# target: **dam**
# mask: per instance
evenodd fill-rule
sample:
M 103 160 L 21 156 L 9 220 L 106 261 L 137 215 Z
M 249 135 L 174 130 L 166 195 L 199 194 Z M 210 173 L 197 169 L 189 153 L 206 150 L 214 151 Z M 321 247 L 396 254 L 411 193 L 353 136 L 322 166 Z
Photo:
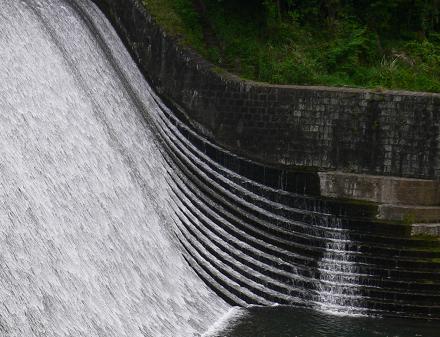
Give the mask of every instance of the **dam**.
M 353 327 L 370 328 L 376 317 L 388 317 L 373 331 L 384 331 L 388 325 L 398 330 L 389 332 L 399 336 L 434 336 L 440 316 L 440 252 L 438 239 L 411 236 L 406 225 L 371 218 L 371 204 L 325 198 L 308 192 L 316 183 L 308 172 L 290 172 L 249 160 L 215 143 L 192 127 L 185 112 L 165 103 L 146 80 L 110 22 L 97 6 L 90 0 L 0 0 L 0 231 L 0 336 L 255 336 L 256 329 L 239 325 L 268 320 L 277 337 L 289 329 L 272 317 L 307 322 L 353 320 Z M 330 323 L 328 336 L 363 336 L 354 330 L 341 331 Z M 220 332 L 232 321 L 240 332 Z M 409 332 L 397 333 L 403 324 L 415 325 Z

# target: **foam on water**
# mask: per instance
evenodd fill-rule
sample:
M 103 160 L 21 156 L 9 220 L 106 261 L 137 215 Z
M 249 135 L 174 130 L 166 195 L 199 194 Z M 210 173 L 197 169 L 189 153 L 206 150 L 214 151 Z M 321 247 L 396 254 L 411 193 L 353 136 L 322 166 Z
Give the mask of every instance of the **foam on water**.
M 223 316 L 203 334 L 202 337 L 218 337 L 225 333 L 225 330 L 233 327 L 235 322 L 237 322 L 243 318 L 247 314 L 247 310 L 237 307 L 233 307 Z
M 95 23 L 119 68 L 110 62 L 96 37 L 68 2 L 53 0 L 0 1 L 0 246 L 0 335 L 17 336 L 188 336 L 202 332 L 226 312 L 229 306 L 209 290 L 183 259 L 173 234 L 170 207 L 171 193 L 164 178 L 166 170 L 170 170 L 162 156 L 152 128 L 139 109 L 140 101 L 144 110 L 153 112 L 161 108 L 156 104 L 154 95 L 104 16 L 88 0 L 70 3 L 85 9 Z M 121 68 L 130 84 L 131 93 L 121 79 Z M 138 95 L 139 102 L 134 102 L 133 93 Z

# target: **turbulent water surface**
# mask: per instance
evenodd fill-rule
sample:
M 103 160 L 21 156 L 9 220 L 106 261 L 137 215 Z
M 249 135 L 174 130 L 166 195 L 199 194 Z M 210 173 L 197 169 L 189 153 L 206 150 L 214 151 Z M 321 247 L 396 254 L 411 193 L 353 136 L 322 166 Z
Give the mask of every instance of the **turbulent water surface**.
M 138 72 L 131 58 L 102 14 L 89 1 L 29 0 L 0 0 L 0 311 L 0 336 L 185 336 L 204 331 L 227 311 L 228 306 L 208 289 L 182 258 L 171 229 L 169 194 L 164 178 L 167 167 L 148 121 L 142 115 L 143 109 L 152 115 L 161 108 L 155 102 L 150 89 Z M 86 25 L 86 19 L 78 14 L 78 8 L 86 11 L 101 31 L 99 39 Z M 112 50 L 116 65 L 109 61 L 108 50 L 102 49 L 102 40 Z M 122 80 L 124 76 L 129 80 L 130 87 Z

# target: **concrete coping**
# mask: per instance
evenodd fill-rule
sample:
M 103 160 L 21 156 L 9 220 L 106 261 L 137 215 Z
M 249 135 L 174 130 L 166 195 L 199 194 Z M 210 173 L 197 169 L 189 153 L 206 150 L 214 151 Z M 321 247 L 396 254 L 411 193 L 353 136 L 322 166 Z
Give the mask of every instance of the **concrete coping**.
M 434 206 L 440 205 L 440 182 L 436 180 L 430 180 L 385 176 L 380 176 L 333 171 L 331 172 L 319 172 L 321 195 L 327 197 L 368 201 L 382 204 L 403 205 Z
M 413 236 L 420 235 L 427 235 L 436 237 L 440 237 L 440 223 L 420 224 L 416 224 L 418 223 L 412 225 L 411 231 L 411 235 Z

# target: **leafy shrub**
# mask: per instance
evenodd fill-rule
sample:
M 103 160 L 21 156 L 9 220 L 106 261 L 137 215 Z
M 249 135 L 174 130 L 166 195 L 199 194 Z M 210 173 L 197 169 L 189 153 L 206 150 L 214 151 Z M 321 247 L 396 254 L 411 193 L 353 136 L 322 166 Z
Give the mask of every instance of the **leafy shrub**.
M 143 0 L 148 8 L 169 31 L 182 36 L 184 42 L 191 45 L 215 64 L 248 79 L 283 84 L 315 84 L 377 88 L 404 89 L 422 91 L 440 91 L 440 0 L 229 0 Z M 209 22 L 215 36 L 215 45 L 206 39 L 201 17 Z M 200 13 L 193 4 L 200 1 L 207 10 Z

